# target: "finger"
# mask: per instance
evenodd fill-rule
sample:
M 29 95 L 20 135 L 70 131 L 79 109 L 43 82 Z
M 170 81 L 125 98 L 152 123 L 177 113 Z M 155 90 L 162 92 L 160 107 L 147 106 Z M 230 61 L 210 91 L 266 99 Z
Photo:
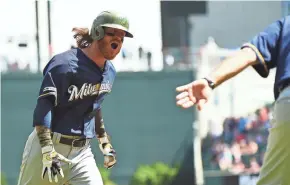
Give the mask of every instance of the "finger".
M 64 174 L 62 169 L 61 168 L 58 170 L 60 175 L 61 175 L 62 178 L 64 178 Z
M 188 90 L 188 95 L 190 99 L 193 103 L 196 103 L 196 96 L 195 98 L 193 94 L 193 90 L 194 89 L 190 88 Z
M 114 165 L 115 164 L 112 165 L 108 164 L 104 164 L 104 167 L 107 169 L 111 169 Z
M 64 155 L 58 154 L 57 158 L 61 161 L 68 163 L 72 163 L 72 161 L 63 156 Z
M 114 166 L 115 166 L 116 162 L 115 158 L 114 157 L 107 165 L 109 170 L 111 168 Z
M 42 178 L 43 180 L 46 172 L 47 172 L 47 168 L 45 167 L 43 167 L 42 172 Z
M 57 171 L 59 171 L 54 167 L 52 167 L 51 170 L 52 170 L 52 174 L 53 176 L 57 175 Z
M 56 183 L 58 182 L 58 178 L 57 175 L 58 174 L 54 175 L 54 179 Z
M 108 164 L 110 168 L 111 167 L 114 166 L 116 163 L 116 161 L 113 161 Z
M 105 155 L 104 160 L 104 166 L 107 168 L 109 168 L 111 162 L 114 157 L 110 154 L 111 155 Z
M 179 100 L 184 98 L 188 96 L 188 92 L 186 91 L 184 92 L 183 92 L 179 94 L 176 96 L 176 100 Z
M 202 109 L 204 105 L 207 101 L 204 99 L 200 99 L 202 100 L 199 100 L 197 104 L 197 108 L 199 111 L 202 110 Z
M 196 104 L 197 101 L 195 97 L 193 96 L 188 98 L 190 99 L 190 101 L 194 104 Z
M 114 165 L 111 165 L 107 167 L 107 169 L 111 169 Z
M 189 101 L 190 101 L 189 97 L 185 97 L 187 98 L 184 98 L 176 102 L 177 106 L 178 104 L 179 106 L 184 104 L 188 102 Z
M 109 164 L 115 161 L 115 157 L 112 155 L 110 156 L 108 156 L 108 160 L 109 158 L 108 162 Z
M 61 161 L 60 163 L 59 159 L 54 159 L 52 165 L 52 167 L 55 167 L 53 168 L 57 170 L 61 168 Z
M 52 176 L 51 169 L 48 168 L 47 170 L 48 174 L 49 182 L 52 182 Z
M 112 160 L 114 161 L 109 162 L 109 166 L 114 166 L 116 164 L 116 160 Z
M 176 88 L 177 93 L 178 92 L 181 92 L 187 90 L 189 88 L 189 84 L 181 86 L 180 86 Z
M 191 101 L 189 101 L 181 105 L 182 108 L 186 109 L 191 107 L 195 104 Z

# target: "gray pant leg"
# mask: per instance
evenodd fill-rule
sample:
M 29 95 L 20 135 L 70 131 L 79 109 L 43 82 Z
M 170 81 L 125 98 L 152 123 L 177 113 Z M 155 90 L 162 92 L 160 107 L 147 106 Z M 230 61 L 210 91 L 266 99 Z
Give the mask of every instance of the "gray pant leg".
M 59 142 L 60 134 L 54 134 L 53 139 L 54 147 L 56 151 L 71 160 L 72 160 L 73 164 L 69 165 L 65 163 L 61 163 L 61 167 L 64 173 L 64 179 L 58 174 L 58 183 L 50 183 L 48 179 L 47 173 L 44 179 L 41 178 L 42 166 L 42 158 L 41 149 L 37 135 L 35 129 L 30 135 L 27 141 L 23 154 L 22 163 L 19 177 L 18 181 L 18 185 L 62 185 L 66 184 L 75 185 L 103 185 L 101 175 L 98 169 L 93 155 L 90 146 L 88 146 L 81 148 L 74 148 L 74 147 L 58 143 Z
M 41 177 L 43 163 L 42 162 L 41 146 L 40 146 L 36 131 L 34 130 L 29 136 L 24 149 L 20 171 L 18 182 L 18 185 L 62 185 L 68 179 L 63 179 L 59 174 L 58 177 L 58 183 L 51 183 L 49 182 L 47 174 L 45 176 L 43 180 Z M 59 145 L 61 144 L 54 143 L 56 151 L 60 153 L 66 157 L 68 155 L 67 154 L 71 151 L 66 148 L 67 152 L 63 151 L 65 150 L 60 151 L 61 148 L 65 148 L 62 146 Z M 69 167 L 68 164 L 61 163 L 62 167 L 65 177 L 67 176 Z M 53 141 L 55 141 L 55 138 L 53 138 Z
M 75 165 L 71 168 L 69 176 L 70 179 L 67 184 L 72 185 L 103 185 L 103 183 L 102 178 L 95 161 L 94 156 L 92 152 L 90 147 L 84 149 L 78 156 L 74 158 L 75 162 L 74 163 Z M 70 155 L 74 155 L 74 151 L 72 151 Z
M 43 179 L 43 181 L 41 177 L 42 167 L 42 158 L 41 149 L 38 138 L 35 130 L 30 135 L 26 143 L 26 145 L 24 149 L 21 168 L 19 177 L 18 181 L 18 185 L 57 185 L 54 183 L 49 183 L 48 179 Z
M 290 177 L 289 173 L 290 165 L 290 142 L 289 144 L 290 138 L 290 87 L 284 89 L 275 103 L 274 109 L 273 116 L 271 123 L 272 128 L 270 129 L 270 133 L 268 139 L 267 148 L 262 168 L 260 172 L 260 176 L 257 185 L 290 185 Z

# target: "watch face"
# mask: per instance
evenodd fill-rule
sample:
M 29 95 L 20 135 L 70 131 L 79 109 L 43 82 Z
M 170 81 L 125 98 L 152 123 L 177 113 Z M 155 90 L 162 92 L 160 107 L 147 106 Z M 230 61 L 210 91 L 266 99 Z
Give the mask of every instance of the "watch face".
M 215 85 L 214 82 L 210 82 L 210 84 L 209 84 L 212 89 L 213 89 Z
M 211 87 L 213 89 L 215 85 L 214 82 L 206 78 L 204 78 L 208 83 L 209 87 Z

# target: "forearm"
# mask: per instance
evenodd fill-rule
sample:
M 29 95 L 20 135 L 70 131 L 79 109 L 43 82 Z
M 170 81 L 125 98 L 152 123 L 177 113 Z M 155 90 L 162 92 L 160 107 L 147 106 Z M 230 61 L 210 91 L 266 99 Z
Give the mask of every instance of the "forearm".
M 53 104 L 47 99 L 39 99 L 37 103 L 36 107 L 34 111 L 33 120 L 33 126 L 35 126 L 39 140 L 41 147 L 52 145 L 51 132 L 51 121 L 52 117 L 51 110 L 53 106 Z
M 215 87 L 216 87 L 224 82 L 229 79 L 235 76 L 241 72 L 249 66 L 255 64 L 256 62 L 256 55 L 250 48 L 246 48 L 238 51 L 231 56 L 225 59 L 209 76 L 210 79 L 215 83 Z
M 40 142 L 41 147 L 52 145 L 53 145 L 51 135 L 51 130 L 48 128 L 44 126 L 40 125 L 39 125 L 35 127 L 36 129 L 37 134 L 39 139 L 39 144 Z
M 97 112 L 96 116 L 95 117 L 95 131 L 98 139 L 99 138 L 106 136 L 106 132 L 103 119 L 102 114 L 102 112 L 100 108 Z
M 100 149 L 104 156 L 104 167 L 106 167 L 108 169 L 112 168 L 115 165 L 116 161 L 116 153 L 111 144 L 110 141 L 109 135 L 106 132 L 102 115 L 102 113 L 101 109 L 99 109 L 96 114 L 95 117 L 95 130 Z

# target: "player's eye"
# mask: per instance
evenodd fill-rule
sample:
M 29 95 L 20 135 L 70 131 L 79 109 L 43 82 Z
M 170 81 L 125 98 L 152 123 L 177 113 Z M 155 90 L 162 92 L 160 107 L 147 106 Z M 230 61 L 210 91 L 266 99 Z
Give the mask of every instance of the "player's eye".
M 106 35 L 111 36 L 115 36 L 115 34 L 110 32 L 106 32 Z

